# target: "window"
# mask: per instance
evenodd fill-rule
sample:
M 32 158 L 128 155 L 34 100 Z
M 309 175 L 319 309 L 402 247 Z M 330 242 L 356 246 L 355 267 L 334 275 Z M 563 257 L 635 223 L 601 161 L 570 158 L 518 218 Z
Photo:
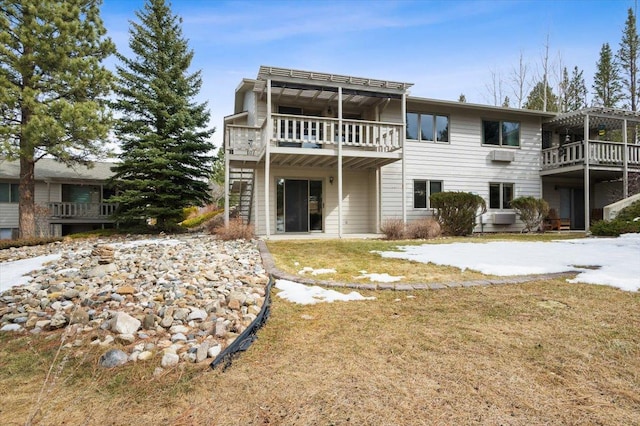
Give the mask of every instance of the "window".
M 510 183 L 490 183 L 489 188 L 489 208 L 494 209 L 510 209 L 514 193 L 514 184 Z
M 520 122 L 496 121 L 483 120 L 483 144 L 505 146 L 520 147 Z
M 18 203 L 19 199 L 19 185 L 11 183 L 0 183 L 0 202 L 11 203 Z
M 418 180 L 414 180 L 414 208 L 419 209 L 429 208 L 429 196 L 438 192 L 442 192 L 442 188 L 443 184 L 442 181 Z
M 406 139 L 417 140 L 428 142 L 439 142 L 444 143 L 449 142 L 449 117 L 440 115 L 430 114 L 407 113 L 406 120 Z

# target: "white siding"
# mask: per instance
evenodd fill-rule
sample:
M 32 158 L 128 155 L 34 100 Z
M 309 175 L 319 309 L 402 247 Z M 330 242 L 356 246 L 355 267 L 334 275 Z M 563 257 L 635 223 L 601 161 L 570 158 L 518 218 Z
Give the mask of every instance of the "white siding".
M 344 171 L 343 176 L 343 233 L 367 233 L 375 231 L 375 209 L 371 208 L 372 198 L 372 187 L 375 188 L 374 173 L 369 171 L 361 172 Z M 270 234 L 276 234 L 276 179 L 280 178 L 291 179 L 300 179 L 321 180 L 323 184 L 323 227 L 325 233 L 338 234 L 338 187 L 337 170 L 317 169 L 282 168 L 272 167 L 270 182 Z M 256 171 L 256 183 L 254 196 L 254 220 L 257 234 L 262 235 L 266 234 L 264 208 L 264 167 Z M 334 179 L 333 184 L 329 183 L 331 175 Z
M 541 145 L 541 125 L 539 119 L 504 113 L 499 115 L 491 111 L 483 114 L 450 108 L 446 110 L 424 111 L 431 113 L 445 114 L 449 116 L 449 143 L 441 143 L 405 141 L 406 169 L 407 184 L 404 200 L 407 206 L 407 217 L 409 221 L 429 214 L 423 209 L 413 209 L 413 179 L 442 180 L 444 191 L 461 191 L 475 193 L 483 197 L 488 205 L 489 197 L 489 183 L 494 182 L 514 183 L 515 197 L 524 196 L 542 197 L 541 180 L 539 176 L 539 160 Z M 512 148 L 482 145 L 482 119 L 505 120 L 512 120 L 521 122 L 520 148 Z M 398 162 L 384 168 L 383 179 L 383 219 L 401 217 L 401 164 Z M 495 162 L 490 159 L 490 153 L 495 150 L 514 152 L 515 159 L 511 162 Z M 516 231 L 522 228 L 521 224 L 510 226 L 493 226 L 490 219 L 484 227 L 484 231 Z
M 247 125 L 251 126 L 255 126 L 256 120 L 256 108 L 255 95 L 252 91 L 245 92 L 243 106 L 243 111 L 247 111 L 248 115 L 247 120 L 248 120 Z

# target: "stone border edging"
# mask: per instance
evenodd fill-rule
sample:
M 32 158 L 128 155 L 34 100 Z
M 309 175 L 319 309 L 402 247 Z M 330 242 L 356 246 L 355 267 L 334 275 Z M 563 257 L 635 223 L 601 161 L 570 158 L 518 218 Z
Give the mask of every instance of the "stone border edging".
M 520 284 L 535 281 L 568 277 L 574 273 L 570 271 L 537 275 L 515 276 L 504 278 L 489 279 L 466 281 L 456 281 L 445 283 L 351 283 L 346 283 L 321 280 L 317 280 L 288 273 L 277 268 L 273 259 L 264 240 L 258 240 L 257 244 L 263 263 L 263 265 L 268 274 L 277 279 L 283 279 L 309 285 L 318 285 L 328 287 L 333 287 L 348 288 L 366 290 L 385 290 L 404 291 L 427 290 L 436 290 L 452 288 L 514 284 Z

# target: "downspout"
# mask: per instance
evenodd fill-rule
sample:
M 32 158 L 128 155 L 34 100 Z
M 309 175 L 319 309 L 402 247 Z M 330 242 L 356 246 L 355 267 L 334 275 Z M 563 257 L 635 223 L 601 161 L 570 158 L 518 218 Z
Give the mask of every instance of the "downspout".
M 590 115 L 586 114 L 584 122 L 584 191 L 584 210 L 585 228 L 585 232 L 588 232 L 590 227 L 590 180 L 590 176 L 589 165 L 590 161 L 589 134 L 589 116 Z
M 343 135 L 342 131 L 343 123 L 342 87 L 338 87 L 338 237 L 342 238 L 343 211 L 342 200 L 343 193 L 342 180 L 342 139 Z
M 266 132 L 267 130 L 265 153 L 264 182 L 264 188 L 265 210 L 264 214 L 265 218 L 265 235 L 267 239 L 270 237 L 270 201 L 269 203 L 270 195 L 270 151 L 271 139 L 273 135 L 272 127 L 273 125 L 272 118 L 271 79 L 267 79 L 267 121 Z

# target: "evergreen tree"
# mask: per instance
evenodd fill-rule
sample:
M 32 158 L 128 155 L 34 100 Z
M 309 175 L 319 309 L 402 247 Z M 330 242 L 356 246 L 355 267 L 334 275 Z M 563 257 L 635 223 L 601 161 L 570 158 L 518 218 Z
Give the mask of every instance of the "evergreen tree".
M 565 112 L 575 111 L 586 107 L 586 102 L 587 90 L 583 75 L 583 71 L 576 66 L 574 68 L 567 89 L 565 96 Z
M 466 97 L 462 92 L 459 97 L 458 102 L 462 103 L 466 103 L 467 101 L 466 102 Z
M 604 43 L 601 48 L 599 60 L 596 64 L 596 72 L 594 76 L 594 82 L 592 86 L 594 99 L 593 100 L 594 104 L 606 107 L 616 107 L 622 98 L 622 89 L 619 66 L 615 59 L 608 43 Z
M 523 108 L 533 110 L 543 111 L 545 99 L 547 103 L 547 111 L 556 112 L 558 111 L 558 97 L 553 92 L 552 88 L 547 83 L 546 88 L 546 98 L 545 95 L 545 86 L 544 82 L 538 82 L 533 88 L 529 94 Z
M 503 101 L 502 106 L 502 107 L 509 108 L 510 106 L 510 98 L 507 96 L 506 95 Z
M 113 106 L 122 114 L 116 125 L 116 133 L 122 145 L 121 163 L 113 167 L 114 174 L 113 180 L 120 192 L 113 200 L 120 204 L 115 217 L 125 223 L 136 223 L 146 219 L 155 219 L 158 230 L 172 230 L 182 218 L 184 207 L 204 204 L 210 200 L 207 179 L 210 174 L 212 144 L 208 139 L 214 131 L 206 128 L 209 117 L 206 103 L 195 103 L 194 98 L 199 92 L 202 82 L 200 71 L 190 74 L 188 70 L 194 55 L 182 33 L 182 19 L 172 13 L 170 6 L 163 0 L 147 0 L 142 11 L 135 12 L 140 23 L 131 22 L 129 45 L 133 53 L 133 59 L 118 55 L 121 64 L 116 67 L 118 75 L 117 100 Z
M 633 9 L 629 7 L 628 15 L 618 53 L 618 59 L 621 67 L 624 72 L 623 83 L 627 90 L 624 96 L 629 102 L 627 106 L 633 111 L 637 110 L 638 89 L 637 85 L 638 59 L 640 40 L 637 32 L 636 19 Z
M 113 43 L 105 37 L 106 31 L 99 15 L 100 0 L 30 1 L 0 0 L 0 156 L 20 160 L 19 209 L 19 228 L 21 238 L 34 237 L 36 232 L 34 192 L 35 188 L 34 171 L 35 163 L 45 155 L 67 164 L 82 163 L 90 165 L 90 160 L 104 154 L 104 143 L 111 125 L 104 98 L 111 90 L 113 76 L 100 63 L 116 50 Z
M 224 184 L 225 176 L 225 151 L 224 146 L 219 147 L 216 155 L 213 160 L 212 167 L 211 180 L 216 183 L 220 184 Z

